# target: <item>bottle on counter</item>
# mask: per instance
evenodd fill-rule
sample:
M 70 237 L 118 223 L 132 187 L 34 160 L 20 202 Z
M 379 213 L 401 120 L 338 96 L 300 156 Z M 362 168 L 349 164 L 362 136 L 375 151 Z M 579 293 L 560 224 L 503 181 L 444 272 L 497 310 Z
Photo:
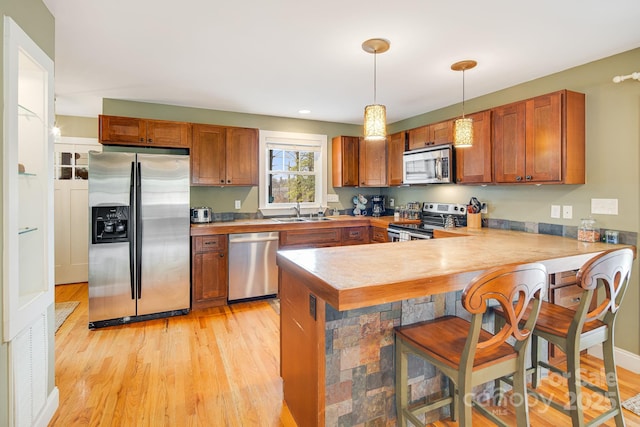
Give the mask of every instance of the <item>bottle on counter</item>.
M 394 210 L 394 221 L 399 221 L 400 219 L 400 207 L 398 206 L 396 206 Z

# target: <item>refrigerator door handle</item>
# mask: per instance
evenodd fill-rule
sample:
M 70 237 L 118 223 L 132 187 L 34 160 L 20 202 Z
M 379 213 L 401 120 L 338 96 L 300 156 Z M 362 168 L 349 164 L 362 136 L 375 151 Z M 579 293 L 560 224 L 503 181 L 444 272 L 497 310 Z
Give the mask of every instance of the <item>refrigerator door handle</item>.
M 133 233 L 129 233 L 129 257 L 130 279 L 131 295 L 131 299 L 135 299 L 135 271 L 134 242 Z M 134 192 L 135 164 L 133 161 L 131 164 L 130 184 L 129 203 L 130 211 L 134 206 Z
M 142 258 L 142 243 L 141 198 L 141 165 L 139 161 L 137 165 L 136 194 L 136 210 L 135 214 L 136 218 L 136 244 L 137 278 L 137 298 L 141 299 L 141 276 L 142 264 L 141 266 Z

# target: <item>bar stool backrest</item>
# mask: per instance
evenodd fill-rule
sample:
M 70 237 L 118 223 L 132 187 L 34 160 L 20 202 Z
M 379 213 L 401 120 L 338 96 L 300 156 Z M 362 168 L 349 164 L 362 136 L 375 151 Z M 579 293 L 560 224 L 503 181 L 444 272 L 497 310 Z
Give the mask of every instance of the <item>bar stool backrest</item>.
M 472 314 L 471 329 L 464 352 L 472 361 L 474 356 L 476 349 L 489 352 L 505 343 L 508 338 L 512 336 L 516 339 L 515 347 L 518 352 L 531 334 L 540 310 L 542 298 L 547 287 L 548 279 L 547 271 L 544 265 L 539 263 L 516 265 L 508 265 L 494 269 L 471 281 L 464 290 L 462 296 L 462 304 L 465 309 Z M 490 300 L 498 301 L 504 312 L 507 320 L 499 331 L 486 341 L 478 342 L 480 330 L 482 323 L 482 316 L 487 310 Z M 530 304 L 532 308 L 522 329 L 519 324 Z
M 632 250 L 628 248 L 607 251 L 593 258 L 584 264 L 578 272 L 576 276 L 578 284 L 584 289 L 580 304 L 577 310 L 577 322 L 581 324 L 597 319 L 603 320 L 606 324 L 613 320 L 625 294 L 630 278 L 634 254 Z M 592 309 L 590 309 L 593 294 L 600 287 L 604 287 L 604 299 Z

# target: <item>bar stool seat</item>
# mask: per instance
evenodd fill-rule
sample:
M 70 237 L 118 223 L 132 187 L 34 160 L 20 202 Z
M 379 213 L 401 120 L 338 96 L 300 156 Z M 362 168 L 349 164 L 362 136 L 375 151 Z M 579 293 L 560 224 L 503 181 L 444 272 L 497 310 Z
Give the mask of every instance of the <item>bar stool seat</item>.
M 472 280 L 465 288 L 462 295 L 462 307 L 471 314 L 471 322 L 453 315 L 395 328 L 396 358 L 396 403 L 399 426 L 406 426 L 408 421 L 417 426 L 424 423 L 418 417 L 423 413 L 449 405 L 452 420 L 459 419 L 459 426 L 472 426 L 472 405 L 495 423 L 504 426 L 508 425 L 495 415 L 473 401 L 473 387 L 507 375 L 514 375 L 514 392 L 522 397 L 515 406 L 518 426 L 529 425 L 525 378 L 525 363 L 526 351 L 548 279 L 547 269 L 540 263 L 518 265 L 514 264 L 491 269 Z M 449 396 L 421 404 L 411 403 L 408 396 L 408 354 L 422 358 L 433 365 L 449 378 Z M 497 302 L 513 322 L 506 323 L 494 334 L 482 329 L 483 316 L 490 308 L 490 302 Z M 519 323 L 527 307 L 531 307 L 529 317 L 522 328 Z M 512 342 L 507 340 L 511 337 L 515 338 Z

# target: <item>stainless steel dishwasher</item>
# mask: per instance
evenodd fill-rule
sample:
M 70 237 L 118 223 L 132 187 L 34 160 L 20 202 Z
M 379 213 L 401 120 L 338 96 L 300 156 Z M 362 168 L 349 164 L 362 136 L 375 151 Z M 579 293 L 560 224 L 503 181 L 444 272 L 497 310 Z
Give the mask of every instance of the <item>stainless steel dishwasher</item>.
M 278 269 L 276 263 L 276 253 L 278 249 L 279 232 L 263 232 L 261 233 L 245 233 L 229 234 L 229 285 L 228 300 L 233 301 L 266 296 L 278 294 Z

